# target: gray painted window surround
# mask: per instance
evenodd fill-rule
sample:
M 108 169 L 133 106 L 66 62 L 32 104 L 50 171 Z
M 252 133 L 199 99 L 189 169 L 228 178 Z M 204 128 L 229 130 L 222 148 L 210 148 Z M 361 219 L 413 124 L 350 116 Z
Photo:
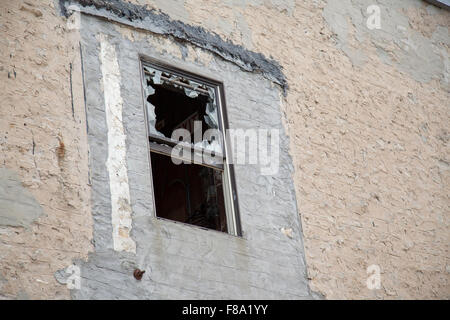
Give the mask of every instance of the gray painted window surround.
M 92 188 L 93 243 L 95 248 L 86 260 L 73 261 L 81 270 L 81 289 L 71 291 L 74 299 L 309 299 L 313 297 L 308 285 L 300 219 L 296 205 L 292 163 L 289 153 L 289 141 L 284 131 L 281 108 L 282 89 L 261 74 L 243 71 L 239 66 L 205 51 L 206 59 L 200 59 L 196 52 L 183 43 L 163 41 L 164 37 L 149 33 L 139 34 L 130 28 L 128 36 L 109 22 L 91 15 L 82 14 L 80 36 L 87 116 L 90 173 Z M 280 133 L 279 171 L 271 176 L 261 176 L 259 168 L 254 165 L 235 165 L 235 173 L 242 228 L 242 237 L 154 218 L 154 212 L 144 107 L 141 91 L 140 55 L 145 55 L 195 73 L 218 79 L 225 87 L 228 120 L 230 128 L 267 128 L 278 129 Z M 120 78 L 120 96 L 123 102 L 121 115 L 126 148 L 126 172 L 128 177 L 131 223 L 130 237 L 135 244 L 135 251 L 116 250 L 113 241 L 111 182 L 107 167 L 108 153 L 108 126 L 105 108 L 104 82 L 100 57 L 102 47 L 99 38 L 104 38 L 115 51 L 118 69 L 114 76 Z M 141 281 L 134 280 L 133 271 L 137 268 L 146 271 Z M 180 49 L 181 55 L 170 53 Z

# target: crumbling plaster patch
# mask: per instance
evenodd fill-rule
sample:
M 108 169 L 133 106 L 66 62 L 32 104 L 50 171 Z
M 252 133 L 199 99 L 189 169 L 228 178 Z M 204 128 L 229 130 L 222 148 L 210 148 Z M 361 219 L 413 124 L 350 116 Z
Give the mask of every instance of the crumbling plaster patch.
M 393 66 L 399 70 L 409 74 L 416 80 L 422 82 L 428 82 L 433 79 L 439 79 L 443 85 L 448 87 L 450 70 L 448 65 L 450 40 L 448 32 L 450 21 L 446 20 L 434 21 L 431 34 L 426 36 L 417 31 L 417 26 L 412 26 L 408 16 L 419 10 L 425 10 L 425 6 L 434 8 L 429 10 L 435 12 L 436 8 L 419 0 L 401 0 L 397 1 L 383 0 L 374 1 L 370 0 L 328 0 L 323 11 L 323 16 L 330 28 L 337 35 L 337 45 L 350 59 L 355 66 L 360 66 L 367 63 L 368 50 L 375 48 L 379 58 L 385 63 Z M 366 25 L 366 21 L 369 15 L 365 10 L 371 5 L 376 5 L 380 7 L 381 28 L 370 30 Z
M 21 181 L 15 172 L 6 168 L 0 168 L 0 225 L 5 226 L 19 226 L 29 228 L 32 223 L 44 213 L 40 205 L 27 189 L 24 188 Z

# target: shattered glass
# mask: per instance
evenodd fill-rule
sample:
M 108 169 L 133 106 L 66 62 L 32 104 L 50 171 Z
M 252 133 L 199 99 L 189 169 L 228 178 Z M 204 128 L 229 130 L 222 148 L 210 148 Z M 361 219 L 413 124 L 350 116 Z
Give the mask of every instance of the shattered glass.
M 165 87 L 170 87 L 178 89 L 186 96 L 192 99 L 200 99 L 201 96 L 204 102 L 204 111 L 198 113 L 203 116 L 203 120 L 207 127 L 206 129 L 219 129 L 218 110 L 217 105 L 216 94 L 214 88 L 198 82 L 167 72 L 152 68 L 148 66 L 144 66 L 145 76 L 145 93 L 148 121 L 148 125 L 150 134 L 162 137 L 171 138 L 158 130 L 157 122 L 162 120 L 157 118 L 156 106 L 149 102 L 149 98 L 157 92 L 158 88 Z M 216 152 L 222 152 L 222 148 L 221 141 L 209 140 L 204 140 L 194 143 L 194 146 Z

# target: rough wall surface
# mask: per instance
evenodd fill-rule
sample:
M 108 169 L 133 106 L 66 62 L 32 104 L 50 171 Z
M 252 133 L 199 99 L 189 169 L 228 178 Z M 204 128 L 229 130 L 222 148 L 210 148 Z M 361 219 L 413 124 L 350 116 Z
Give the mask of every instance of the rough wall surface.
M 188 24 L 202 27 L 248 49 L 272 58 L 282 66 L 289 88 L 283 104 L 286 128 L 290 137 L 290 152 L 294 162 L 297 205 L 302 220 L 308 275 L 312 290 L 317 290 L 327 298 L 450 298 L 449 216 L 449 131 L 449 13 L 419 0 L 387 1 L 351 1 L 199 0 L 169 1 L 133 0 L 137 4 L 146 4 Z M 25 297 L 67 297 L 67 289 L 54 281 L 52 273 L 70 264 L 72 259 L 83 258 L 91 247 L 89 240 L 92 221 L 89 205 L 87 155 L 84 126 L 77 41 L 68 41 L 76 32 L 67 30 L 65 18 L 59 17 L 52 1 L 1 1 L 0 29 L 5 36 L 1 41 L 1 108 L 0 165 L 16 173 L 43 209 L 43 213 L 30 225 L 31 231 L 20 227 L 0 226 L 0 293 L 4 298 Z M 377 3 L 381 9 L 381 29 L 369 30 L 366 26 L 366 7 Z M 381 290 L 368 290 L 366 268 L 373 263 L 381 267 Z M 74 121 L 72 116 L 70 86 L 70 62 L 74 71 Z
M 64 299 L 69 298 L 69 290 L 57 282 L 54 276 L 54 271 L 71 265 L 73 259 L 84 259 L 91 248 L 92 224 L 88 177 L 86 128 L 82 95 L 78 42 L 76 34 L 68 32 L 65 21 L 61 19 L 52 1 L 21 1 L 0 1 L 0 77 L 0 191 L 0 267 L 0 299 Z M 8 220 L 2 218 L 9 215 Z

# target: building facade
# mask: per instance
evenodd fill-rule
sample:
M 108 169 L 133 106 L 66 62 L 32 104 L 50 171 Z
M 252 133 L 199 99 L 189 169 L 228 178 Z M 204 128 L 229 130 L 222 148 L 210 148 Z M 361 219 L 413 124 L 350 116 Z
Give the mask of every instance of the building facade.
M 0 299 L 449 299 L 449 213 L 449 37 L 450 15 L 445 1 L 323 0 L 312 1 L 248 0 L 244 1 L 160 0 L 22 0 L 0 2 L 1 57 L 0 160 Z M 199 135 L 192 153 L 175 147 L 173 132 L 177 129 Z M 212 152 L 211 162 L 173 165 L 169 157 L 180 160 Z M 208 129 L 215 129 L 216 137 L 208 136 Z

